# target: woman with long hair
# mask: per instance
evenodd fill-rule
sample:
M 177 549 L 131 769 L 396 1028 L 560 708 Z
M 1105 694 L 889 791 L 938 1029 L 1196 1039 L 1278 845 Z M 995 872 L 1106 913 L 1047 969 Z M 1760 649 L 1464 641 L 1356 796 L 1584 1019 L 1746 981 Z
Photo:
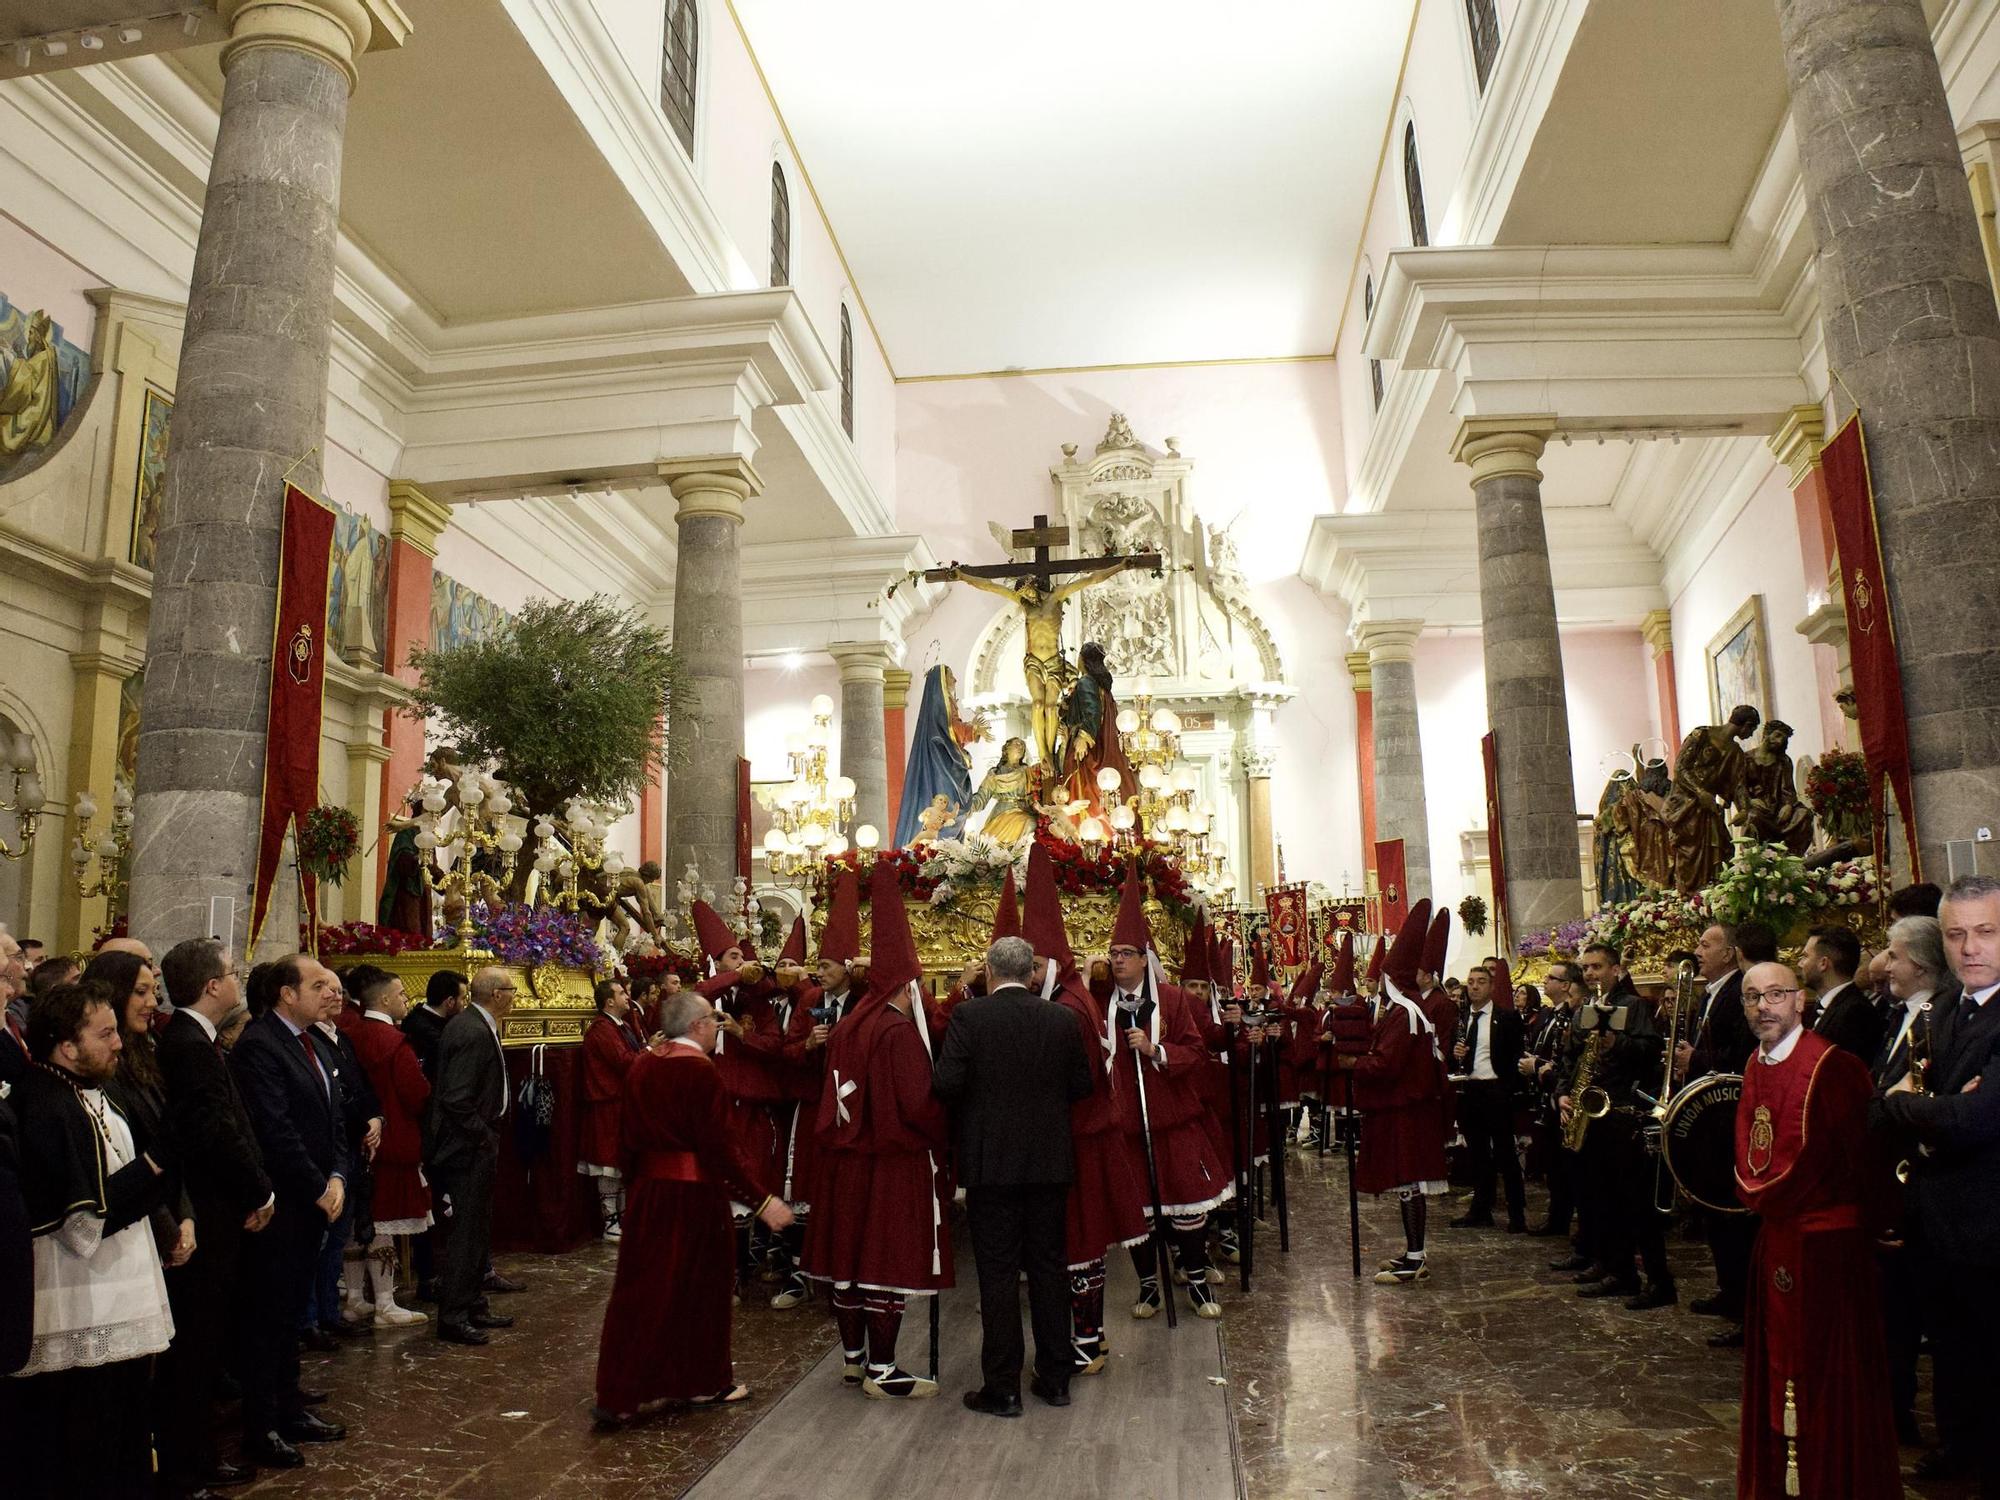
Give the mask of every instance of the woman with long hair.
M 105 1090 L 128 1119 L 138 1125 L 151 1144 L 148 1152 L 175 1182 L 163 1205 L 153 1210 L 152 1223 L 163 1266 L 171 1268 L 185 1264 L 195 1251 L 195 1228 L 192 1206 L 179 1182 L 173 1144 L 166 1129 L 164 1080 L 156 1057 L 151 1028 L 158 1005 L 158 978 L 151 964 L 138 954 L 122 951 L 96 953 L 83 970 L 83 981 L 102 983 L 114 996 L 121 1043 L 116 1074 Z

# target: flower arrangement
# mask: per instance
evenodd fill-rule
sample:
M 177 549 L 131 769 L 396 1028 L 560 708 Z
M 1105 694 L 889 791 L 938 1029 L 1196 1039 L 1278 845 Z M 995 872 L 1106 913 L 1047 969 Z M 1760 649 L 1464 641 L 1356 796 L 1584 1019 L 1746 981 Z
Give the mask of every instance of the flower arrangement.
M 1715 920 L 1735 925 L 1753 921 L 1765 922 L 1780 934 L 1790 929 L 1798 919 L 1823 904 L 1815 877 L 1806 870 L 1803 859 L 1776 845 L 1763 844 L 1748 838 L 1737 839 L 1734 854 L 1705 892 Z
M 555 907 L 505 903 L 491 909 L 483 902 L 475 902 L 471 911 L 477 943 L 501 962 L 533 968 L 549 964 L 596 971 L 606 964 L 605 955 L 594 940 L 594 922 Z
M 1828 836 L 1836 840 L 1858 840 L 1866 835 L 1871 825 L 1869 786 L 1865 758 L 1857 753 L 1835 749 L 1827 752 L 1807 773 L 1804 790 L 1805 797 Z
M 430 938 L 362 921 L 356 921 L 319 928 L 318 951 L 322 958 L 361 955 L 394 955 L 409 952 L 430 950 L 434 945 Z
M 1589 920 L 1589 941 L 1603 942 L 1623 953 L 1633 949 L 1691 942 L 1713 919 L 1706 894 L 1687 896 L 1674 892 L 1662 892 L 1631 902 L 1604 907 Z
M 1488 918 L 1488 910 L 1485 900 L 1475 894 L 1463 899 L 1457 909 L 1462 928 L 1469 935 L 1478 935 L 1485 932 Z
M 1876 905 L 1881 899 L 1873 858 L 1863 858 L 1837 862 L 1814 871 L 1824 905 L 1838 907 L 1868 907 Z
M 934 906 L 947 905 L 962 886 L 999 886 L 1011 868 L 1018 882 L 1025 880 L 1027 844 L 1023 842 L 1018 849 L 975 832 L 958 839 L 941 840 L 921 851 L 921 874 L 934 883 L 927 901 Z
M 1550 954 L 1575 955 L 1584 943 L 1594 937 L 1590 919 L 1579 918 L 1560 924 L 1554 928 L 1527 934 L 1517 947 L 1521 957 L 1545 956 Z
M 894 862 L 904 895 L 934 905 L 946 905 L 962 887 L 999 888 L 1011 866 L 1018 882 L 1024 881 L 1028 845 L 1016 848 L 973 834 L 962 840 L 949 840 L 927 847 L 881 851 L 875 858 Z M 1128 855 L 1105 848 L 1094 850 L 1039 831 L 1034 837 L 1048 853 L 1058 892 L 1064 896 L 1116 895 L 1124 882 Z M 1169 852 L 1148 848 L 1140 856 L 1142 877 L 1149 883 L 1155 898 L 1172 918 L 1185 924 L 1194 918 L 1194 897 L 1179 861 Z M 828 883 L 841 868 L 864 869 L 861 853 L 850 850 L 825 861 Z
M 298 827 L 296 841 L 298 864 L 301 872 L 327 884 L 337 886 L 342 882 L 348 865 L 360 848 L 360 831 L 358 821 L 348 809 L 337 804 L 323 803 L 310 810 Z

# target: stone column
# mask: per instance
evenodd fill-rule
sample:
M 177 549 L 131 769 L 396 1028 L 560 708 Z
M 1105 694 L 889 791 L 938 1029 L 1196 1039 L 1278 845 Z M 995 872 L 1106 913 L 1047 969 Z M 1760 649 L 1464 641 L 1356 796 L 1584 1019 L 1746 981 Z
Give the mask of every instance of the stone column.
M 855 808 L 849 834 L 865 823 L 874 827 L 885 844 L 893 841 L 894 825 L 889 822 L 884 732 L 885 673 L 893 658 L 890 646 L 880 641 L 834 642 L 827 647 L 840 669 L 840 773 L 855 781 Z
M 2000 809 L 2000 615 L 1987 606 L 1991 564 L 1982 546 L 2000 498 L 2000 321 L 1941 74 L 1920 0 L 1776 0 L 1807 210 L 1817 243 L 1820 318 L 1843 412 L 1851 395 L 1864 420 L 1904 692 L 1921 860 L 1933 879 L 1945 877 L 1945 841 L 1969 838 Z
M 325 893 L 340 902 L 345 910 L 335 920 L 375 922 L 378 910 L 379 882 L 371 878 L 370 860 L 378 861 L 392 836 L 386 834 L 382 790 L 384 783 L 383 770 L 393 754 L 387 744 L 382 743 L 372 722 L 376 714 L 363 705 L 360 713 L 365 725 L 359 738 L 346 745 L 348 795 L 346 804 L 362 831 L 362 843 L 351 860 L 339 893 Z M 385 702 L 382 709 L 392 718 L 394 706 Z
M 892 667 L 885 670 L 883 695 L 884 741 L 888 823 L 881 828 L 885 846 L 890 842 L 899 817 L 906 769 L 905 716 L 912 674 L 906 669 Z
M 1365 872 L 1375 869 L 1374 847 L 1377 837 L 1372 679 L 1368 654 L 1365 650 L 1345 654 L 1344 661 L 1349 672 L 1355 697 L 1356 719 L 1356 760 L 1362 840 L 1362 864 Z
M 1275 765 L 1276 753 L 1271 749 L 1253 745 L 1245 747 L 1241 757 L 1246 779 L 1249 850 L 1249 898 L 1261 905 L 1264 891 L 1278 883 L 1270 778 Z
M 1475 504 L 1488 721 L 1495 735 L 1509 933 L 1523 936 L 1584 914 L 1565 682 L 1540 492 L 1539 457 L 1555 422 L 1546 416 L 1466 419 L 1454 443 L 1453 456 L 1471 467 Z
M 418 674 L 409 664 L 411 650 L 430 647 L 431 604 L 438 542 L 452 519 L 449 507 L 432 499 L 414 484 L 399 480 L 390 482 L 388 497 L 390 512 L 389 578 L 385 614 L 385 640 L 381 643 L 384 671 L 406 686 L 414 689 Z M 387 753 L 381 767 L 377 813 L 383 818 L 406 811 L 404 802 L 422 774 L 425 755 L 425 720 L 392 710 L 384 720 L 384 747 Z M 374 860 L 366 882 L 372 900 L 380 892 L 391 840 L 378 825 L 371 833 L 364 823 L 364 844 L 374 844 Z
M 717 892 L 726 892 L 738 872 L 737 808 L 739 769 L 744 743 L 743 638 L 739 541 L 746 500 L 761 488 L 755 471 L 742 459 L 725 457 L 661 465 L 677 503 L 678 540 L 673 611 L 673 645 L 693 678 L 693 690 L 684 711 L 677 711 L 668 730 L 684 760 L 668 775 L 666 878 L 671 882 L 691 863 Z
M 1379 836 L 1385 840 L 1402 839 L 1405 848 L 1407 903 L 1412 904 L 1432 894 L 1424 771 L 1412 650 L 1424 627 L 1419 619 L 1362 622 L 1356 635 L 1367 654 L 1372 693 L 1372 750 L 1374 774 L 1375 820 Z
M 131 926 L 156 951 L 211 930 L 211 899 L 235 902 L 240 947 L 254 873 L 265 759 L 265 730 L 285 479 L 316 489 L 321 468 L 312 453 L 324 439 L 342 145 L 356 58 L 366 46 L 398 43 L 409 25 L 391 0 L 219 0 L 231 36 L 220 54 L 225 84 L 190 286 L 154 576 L 136 790 Z M 287 873 L 273 906 L 267 949 L 293 947 Z
M 1662 609 L 1649 612 L 1641 621 L 1641 634 L 1650 651 L 1654 670 L 1656 698 L 1662 737 L 1667 745 L 1666 757 L 1671 771 L 1682 736 L 1679 718 L 1671 617 L 1670 611 Z

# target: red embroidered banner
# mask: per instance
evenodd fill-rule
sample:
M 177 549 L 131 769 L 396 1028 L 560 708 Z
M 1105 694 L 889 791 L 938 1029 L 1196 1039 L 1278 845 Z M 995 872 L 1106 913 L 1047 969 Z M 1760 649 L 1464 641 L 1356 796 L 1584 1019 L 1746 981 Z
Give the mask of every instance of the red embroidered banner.
M 751 764 L 747 758 L 739 758 L 737 794 L 737 823 L 736 856 L 739 876 L 754 883 L 755 878 L 752 857 L 751 818 L 752 809 Z
M 257 863 L 253 885 L 248 951 L 254 951 L 264 923 L 286 833 L 317 804 L 325 661 L 325 631 L 334 512 L 289 483 L 285 490 L 279 581 L 270 677 L 265 766 Z M 316 893 L 314 878 L 300 870 L 300 896 L 305 915 L 313 912 Z
M 1857 412 L 1821 451 L 1822 471 L 1836 545 L 1861 740 L 1869 781 L 1875 857 L 1887 889 L 1887 838 L 1883 790 L 1885 781 L 1895 794 L 1911 858 L 1910 882 L 1922 879 L 1916 831 L 1905 706 L 1861 420 Z
M 1275 965 L 1287 969 L 1296 969 L 1306 964 L 1309 945 L 1309 925 L 1306 888 L 1303 882 L 1272 887 L 1266 893 L 1266 909 L 1269 920 L 1272 958 Z
M 1482 737 L 1481 746 L 1485 783 L 1489 863 L 1495 900 L 1491 921 L 1496 951 L 1507 952 L 1508 913 L 1497 767 L 1497 742 L 1495 732 L 1490 731 Z
M 1376 930 L 1392 934 L 1399 932 L 1407 914 L 1409 906 L 1406 883 L 1406 859 L 1403 839 L 1376 841 L 1375 848 L 1380 914 Z

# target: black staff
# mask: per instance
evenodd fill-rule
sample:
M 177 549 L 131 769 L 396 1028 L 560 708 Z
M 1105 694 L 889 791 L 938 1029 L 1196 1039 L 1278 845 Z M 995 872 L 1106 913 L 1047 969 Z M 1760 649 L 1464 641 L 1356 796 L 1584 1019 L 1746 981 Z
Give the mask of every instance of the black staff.
M 1176 1300 L 1173 1286 L 1170 1244 L 1151 1129 L 1148 1103 L 1144 1077 L 1146 1058 L 1134 1050 L 1133 1059 L 1144 1150 L 1153 1215 L 1152 1237 L 1155 1245 L 1156 1266 L 1169 1328 L 1177 1326 Z M 1144 1004 L 1150 1001 L 1156 1016 L 1159 1008 L 1157 996 L 1153 993 L 1150 966 L 1144 980 Z M 1139 1021 L 1139 1008 L 1126 1008 L 1121 995 L 1119 1009 L 1125 1010 L 1131 1029 L 1136 1029 Z
M 1225 1063 L 1228 1069 L 1229 1091 L 1229 1115 L 1231 1127 L 1232 1177 L 1236 1200 L 1231 1210 L 1237 1221 L 1239 1278 L 1240 1291 L 1248 1293 L 1252 1266 L 1251 1238 L 1254 1230 L 1249 1211 L 1246 1166 L 1250 1155 L 1244 1138 L 1245 1122 L 1241 1107 L 1241 1092 L 1236 1054 L 1236 1042 L 1240 1032 L 1237 1023 L 1225 1023 Z
M 1282 1117 L 1280 1095 L 1282 1091 L 1278 1049 L 1274 1047 L 1269 1050 L 1272 1078 L 1267 1101 L 1267 1141 L 1271 1175 L 1271 1197 L 1278 1217 L 1281 1253 L 1289 1253 L 1288 1206 L 1284 1162 L 1285 1149 L 1287 1145 Z

